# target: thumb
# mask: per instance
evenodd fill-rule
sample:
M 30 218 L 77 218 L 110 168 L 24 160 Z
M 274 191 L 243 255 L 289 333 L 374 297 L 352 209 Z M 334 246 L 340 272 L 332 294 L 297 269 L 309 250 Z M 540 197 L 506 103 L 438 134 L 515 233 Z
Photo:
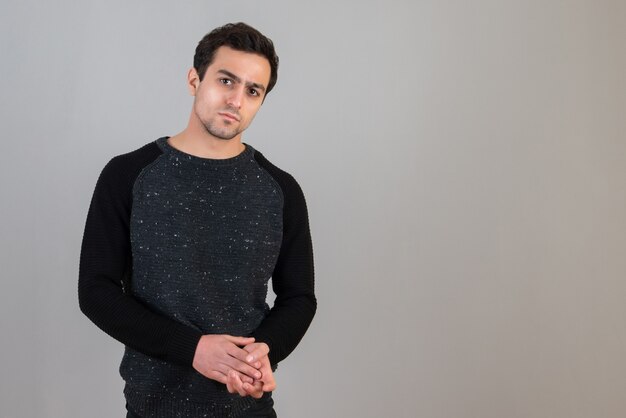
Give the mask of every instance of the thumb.
M 276 385 L 275 381 L 270 381 L 272 382 L 265 382 L 264 381 L 262 390 L 265 392 L 271 392 L 275 390 L 276 389 Z

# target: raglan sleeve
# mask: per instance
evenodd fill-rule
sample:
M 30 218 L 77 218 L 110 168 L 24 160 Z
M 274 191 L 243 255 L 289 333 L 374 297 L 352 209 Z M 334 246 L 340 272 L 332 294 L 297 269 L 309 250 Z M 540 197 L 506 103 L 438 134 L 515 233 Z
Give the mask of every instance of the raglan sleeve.
M 283 221 L 283 237 L 279 255 L 272 276 L 272 286 L 276 296 L 272 309 L 253 334 L 257 342 L 266 342 L 270 348 L 269 358 L 272 364 L 276 365 L 290 354 L 300 342 L 312 321 L 317 308 L 317 301 L 314 290 L 314 271 L 313 252 L 306 201 L 302 190 L 293 177 L 286 175 L 285 180 L 281 182 L 284 194 Z
M 191 367 L 197 344 L 202 334 L 197 330 L 154 312 L 142 304 L 124 289 L 124 285 L 132 270 L 132 260 L 129 229 L 132 200 L 132 186 L 136 170 L 130 168 L 127 161 L 118 156 L 109 161 L 100 174 L 92 197 L 87 216 L 81 248 L 79 267 L 78 294 L 80 310 L 102 330 L 125 345 L 145 354 L 178 364 Z

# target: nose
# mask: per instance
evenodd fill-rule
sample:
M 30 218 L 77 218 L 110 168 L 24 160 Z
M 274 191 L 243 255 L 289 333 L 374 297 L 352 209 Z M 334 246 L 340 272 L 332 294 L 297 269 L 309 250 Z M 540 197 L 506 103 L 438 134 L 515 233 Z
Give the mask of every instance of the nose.
M 240 109 L 243 97 L 244 91 L 243 85 L 242 88 L 236 88 L 232 89 L 229 93 L 229 95 L 227 98 L 227 105 L 231 107 L 236 109 Z

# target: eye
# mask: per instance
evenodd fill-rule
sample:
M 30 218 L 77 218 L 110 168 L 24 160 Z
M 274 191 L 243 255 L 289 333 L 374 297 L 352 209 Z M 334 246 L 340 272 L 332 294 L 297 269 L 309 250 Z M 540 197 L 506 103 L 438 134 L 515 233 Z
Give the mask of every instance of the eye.
M 248 91 L 250 95 L 254 96 L 258 96 L 261 94 L 258 92 L 259 91 L 253 88 L 250 88 Z
M 219 81 L 222 84 L 226 85 L 230 85 L 232 84 L 232 80 L 228 78 L 220 78 Z

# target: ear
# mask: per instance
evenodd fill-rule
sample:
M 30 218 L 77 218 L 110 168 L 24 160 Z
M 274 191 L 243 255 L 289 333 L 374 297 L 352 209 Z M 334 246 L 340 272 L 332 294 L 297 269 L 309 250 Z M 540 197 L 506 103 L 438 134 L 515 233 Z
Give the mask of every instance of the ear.
M 187 85 L 190 95 L 195 96 L 199 85 L 200 81 L 198 74 L 195 68 L 192 67 L 188 72 L 187 79 Z

